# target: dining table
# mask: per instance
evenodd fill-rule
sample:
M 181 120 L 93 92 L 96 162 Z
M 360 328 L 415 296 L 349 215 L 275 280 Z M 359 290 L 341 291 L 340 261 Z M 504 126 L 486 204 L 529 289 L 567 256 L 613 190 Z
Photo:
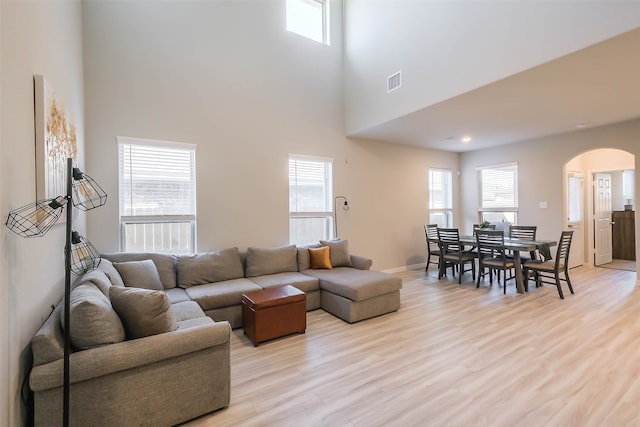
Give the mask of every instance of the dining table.
M 530 253 L 532 259 L 536 258 L 536 251 L 540 249 L 544 244 L 550 247 L 557 245 L 557 241 L 549 240 L 528 240 L 512 238 L 505 236 L 504 239 L 504 248 L 513 252 L 513 256 L 517 293 L 524 293 L 527 288 L 525 284 L 520 253 L 521 251 Z M 476 246 L 477 242 L 475 236 L 471 235 L 461 235 L 459 238 L 461 244 L 468 246 Z

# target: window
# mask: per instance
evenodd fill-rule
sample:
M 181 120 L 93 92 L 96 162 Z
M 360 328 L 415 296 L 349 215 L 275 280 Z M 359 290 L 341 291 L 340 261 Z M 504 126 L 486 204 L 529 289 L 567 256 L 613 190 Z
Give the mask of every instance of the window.
M 517 225 L 518 197 L 517 186 L 518 188 L 517 169 L 517 164 L 509 164 L 482 168 L 478 168 L 480 188 L 480 206 L 479 211 L 480 221 L 499 222 L 506 222 Z
M 624 170 L 622 173 L 622 188 L 624 203 L 628 205 L 632 205 L 635 198 L 635 170 Z
M 324 44 L 329 45 L 329 0 L 286 0 L 286 26 L 287 30 Z
M 332 171 L 332 163 L 331 159 L 326 159 L 289 155 L 289 195 L 290 243 L 301 245 L 312 243 L 322 239 L 328 239 L 333 236 Z
M 119 186 L 121 250 L 128 252 L 152 252 L 182 254 L 195 252 L 196 248 L 195 234 L 196 216 L 196 202 L 195 145 L 187 144 L 118 137 L 119 153 Z
M 452 190 L 452 175 L 451 170 L 446 169 L 429 168 L 429 223 L 436 224 L 440 227 L 452 227 L 453 223 Z

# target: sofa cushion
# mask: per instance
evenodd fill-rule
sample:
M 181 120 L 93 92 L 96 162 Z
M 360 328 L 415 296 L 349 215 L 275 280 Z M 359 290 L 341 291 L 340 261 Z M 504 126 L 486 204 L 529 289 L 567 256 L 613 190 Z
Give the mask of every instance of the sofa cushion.
M 166 293 L 169 298 L 171 304 L 175 304 L 186 301 L 190 301 L 190 299 L 185 290 L 186 289 L 178 288 L 172 288 L 174 289 L 169 289 L 165 290 Z
M 204 311 L 231 306 L 239 306 L 241 303 L 241 297 L 243 293 L 250 291 L 263 289 L 258 285 L 245 277 L 240 279 L 236 279 L 186 288 L 186 292 L 192 300 L 197 302 Z
M 399 277 L 383 272 L 367 270 L 360 270 L 348 267 L 340 267 L 330 270 L 307 270 L 303 273 L 320 279 L 320 287 L 322 291 L 327 291 L 339 295 L 352 301 L 360 301 L 385 294 L 400 290 L 402 287 L 402 281 Z
M 112 285 L 111 281 L 102 270 L 97 269 L 88 272 L 77 278 L 72 288 L 74 288 L 78 285 L 82 283 L 90 283 L 97 287 L 108 299 L 109 289 Z
M 124 282 L 125 286 L 154 290 L 163 290 L 163 286 L 155 263 L 151 259 L 146 260 L 123 262 L 114 262 L 113 265 L 118 271 Z
M 310 261 L 309 248 L 320 248 L 321 246 L 319 243 L 309 244 L 310 245 L 299 246 L 297 249 L 297 253 L 298 271 L 303 271 L 311 268 L 310 265 Z
M 100 262 L 98 269 L 104 272 L 111 282 L 112 286 L 116 286 L 125 287 L 124 283 L 119 273 L 113 265 L 111 261 L 103 257 Z
M 164 289 L 176 288 L 177 284 L 175 266 L 175 255 L 168 254 L 140 252 L 142 253 L 115 253 L 103 254 L 102 257 L 114 262 L 119 262 L 138 261 L 150 259 L 155 263 Z
M 263 288 L 267 288 L 286 285 L 291 285 L 306 293 L 320 290 L 318 279 L 298 272 L 286 272 L 284 273 L 280 273 L 268 275 L 252 277 L 250 280 Z
M 330 258 L 330 246 L 324 246 L 320 248 L 309 248 L 310 268 L 313 269 L 332 269 L 332 266 Z
M 125 330 L 121 320 L 108 299 L 97 287 L 89 283 L 81 283 L 70 292 L 70 332 L 70 339 L 72 347 L 78 350 L 88 349 L 124 341 L 125 337 Z M 59 318 L 64 329 L 64 310 L 63 309 Z
M 129 339 L 134 339 L 169 332 L 175 330 L 177 326 L 169 299 L 164 291 L 160 291 L 138 288 L 131 288 L 127 287 L 123 288 L 111 286 L 110 291 L 110 297 L 113 307 L 120 317 L 125 328 L 126 334 Z
M 350 267 L 352 265 L 348 247 L 348 240 L 332 240 L 328 241 L 320 240 L 320 243 L 325 246 L 330 246 L 330 253 L 331 265 L 334 267 L 343 267 L 341 266 Z
M 172 304 L 172 309 L 174 317 L 176 322 L 180 322 L 191 319 L 196 318 L 202 317 L 206 317 L 201 307 L 194 301 L 183 301 L 183 302 Z
M 247 251 L 246 260 L 246 277 L 251 277 L 284 272 L 294 272 L 298 271 L 297 254 L 297 249 L 295 245 L 288 245 L 271 248 L 259 248 L 249 247 Z
M 177 257 L 177 266 L 178 286 L 185 288 L 192 286 L 199 285 L 244 277 L 244 270 L 241 258 L 237 247 L 217 251 L 190 255 L 181 255 Z

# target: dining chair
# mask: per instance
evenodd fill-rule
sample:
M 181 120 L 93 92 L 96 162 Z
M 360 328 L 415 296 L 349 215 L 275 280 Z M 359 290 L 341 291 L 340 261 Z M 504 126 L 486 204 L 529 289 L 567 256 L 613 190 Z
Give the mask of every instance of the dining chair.
M 441 259 L 439 271 L 439 279 L 445 274 L 447 265 L 457 266 L 459 275 L 457 283 L 461 284 L 462 276 L 466 271 L 471 271 L 473 280 L 475 280 L 476 269 L 475 264 L 476 254 L 464 250 L 464 245 L 460 242 L 459 235 L 459 230 L 456 228 L 439 228 L 438 226 L 437 230 L 439 246 L 441 255 Z M 471 268 L 465 270 L 464 267 L 466 263 L 471 263 Z
M 500 230 L 477 229 L 475 232 L 478 254 L 478 273 L 476 287 L 479 288 L 481 280 L 488 272 L 491 285 L 493 281 L 492 271 L 497 271 L 498 282 L 500 283 L 500 271 L 502 271 L 503 279 L 503 293 L 506 294 L 507 281 L 516 277 L 512 272 L 515 267 L 514 260 L 507 256 L 504 244 L 504 233 Z M 509 271 L 510 275 L 506 275 Z
M 571 293 L 575 294 L 570 279 L 568 269 L 568 261 L 572 238 L 573 231 L 562 231 L 556 254 L 555 259 L 546 261 L 538 260 L 528 260 L 523 265 L 526 290 L 530 271 L 534 273 L 534 278 L 536 282 L 536 287 L 540 287 L 544 283 L 556 285 L 560 298 L 564 300 L 564 296 L 561 285 L 562 281 L 566 282 Z
M 509 237 L 513 239 L 518 239 L 531 241 L 535 241 L 536 239 L 537 226 L 529 226 L 511 225 L 509 232 Z M 535 251 L 525 254 L 526 255 L 521 254 L 521 258 L 522 262 L 531 259 L 537 259 Z
M 440 250 L 438 244 L 437 224 L 424 224 L 427 250 L 427 260 L 425 270 L 426 273 L 429 268 L 429 264 L 434 264 L 440 267 Z M 436 260 L 432 261 L 431 257 L 437 257 L 437 262 Z

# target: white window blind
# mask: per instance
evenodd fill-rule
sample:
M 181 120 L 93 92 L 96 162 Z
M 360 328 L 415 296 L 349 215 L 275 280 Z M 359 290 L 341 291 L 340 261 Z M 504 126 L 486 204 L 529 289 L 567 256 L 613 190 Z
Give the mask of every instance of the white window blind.
M 505 209 L 503 208 L 517 209 L 518 205 L 517 178 L 517 165 L 505 165 L 507 166 L 488 167 L 480 169 L 481 196 L 481 208 L 488 209 Z
M 448 227 L 452 226 L 453 222 L 452 195 L 452 177 L 451 170 L 447 169 L 429 168 L 429 223 L 436 224 L 441 227 Z
M 332 193 L 332 160 L 290 155 L 289 160 L 289 201 L 290 223 L 290 243 L 301 244 L 311 243 L 320 239 L 329 239 L 332 235 L 333 214 Z
M 195 145 L 188 144 L 119 137 L 119 196 L 123 251 L 143 251 L 182 253 L 195 251 L 196 188 L 195 161 Z
M 518 183 L 517 164 L 510 164 L 478 168 L 480 189 L 479 221 L 501 222 L 505 222 L 513 224 L 517 224 L 518 199 Z

